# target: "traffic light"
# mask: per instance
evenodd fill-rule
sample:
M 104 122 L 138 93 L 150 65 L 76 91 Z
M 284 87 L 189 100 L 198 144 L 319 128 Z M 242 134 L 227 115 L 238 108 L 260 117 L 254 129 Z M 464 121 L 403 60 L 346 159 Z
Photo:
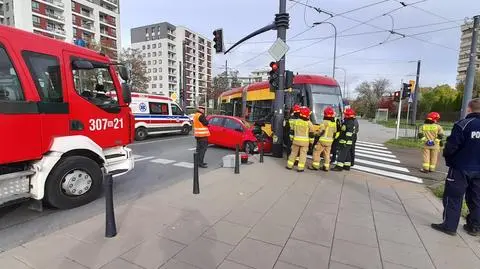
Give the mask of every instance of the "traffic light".
M 408 83 L 403 83 L 402 95 L 402 99 L 409 98 L 411 93 L 411 89 L 412 85 Z
M 223 34 L 223 29 L 218 29 L 213 32 L 214 37 L 213 42 L 214 40 L 214 46 L 216 53 L 223 53 L 224 51 Z
M 400 102 L 400 91 L 395 91 L 393 97 L 394 97 L 394 101 L 396 102 Z
M 269 76 L 270 91 L 275 91 L 278 89 L 279 83 L 279 66 L 278 62 L 271 62 L 270 65 L 271 71 L 270 69 Z
M 292 71 L 286 70 L 285 73 L 285 89 L 288 89 L 293 87 L 294 75 Z

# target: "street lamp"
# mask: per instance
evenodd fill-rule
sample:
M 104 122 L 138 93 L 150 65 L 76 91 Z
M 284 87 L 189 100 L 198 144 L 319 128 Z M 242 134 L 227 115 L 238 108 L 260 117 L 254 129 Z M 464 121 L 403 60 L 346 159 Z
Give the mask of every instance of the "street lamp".
M 337 30 L 336 26 L 332 23 L 328 22 L 324 21 L 326 22 L 316 22 L 313 24 L 314 26 L 322 24 L 329 24 L 333 27 L 335 32 L 334 37 L 334 49 L 333 66 L 333 78 L 335 78 L 336 60 L 336 53 L 337 35 Z
M 335 67 L 335 69 L 338 69 L 343 71 L 344 73 L 344 87 L 343 85 L 344 92 L 344 96 L 345 98 L 347 93 L 346 86 L 346 80 L 347 74 L 346 69 L 345 69 L 341 67 Z

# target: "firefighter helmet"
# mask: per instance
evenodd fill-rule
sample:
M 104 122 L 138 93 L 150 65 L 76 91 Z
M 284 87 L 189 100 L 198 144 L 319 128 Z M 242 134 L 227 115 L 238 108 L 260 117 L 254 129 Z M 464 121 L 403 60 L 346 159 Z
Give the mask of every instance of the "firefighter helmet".
M 438 121 L 440 118 L 440 114 L 436 112 L 430 112 L 427 116 L 426 118 L 427 120 L 431 120 L 435 122 L 439 122 Z
M 302 107 L 300 110 L 300 117 L 307 119 L 310 117 L 311 112 L 309 108 L 307 107 Z
M 293 105 L 292 109 L 293 113 L 299 113 L 301 108 L 300 105 L 296 104 L 294 105 Z
M 355 116 L 355 111 L 351 108 L 346 108 L 344 114 L 345 118 L 354 118 Z
M 335 117 L 335 112 L 333 108 L 331 107 L 327 107 L 326 109 L 325 107 L 324 113 L 324 117 L 332 118 Z

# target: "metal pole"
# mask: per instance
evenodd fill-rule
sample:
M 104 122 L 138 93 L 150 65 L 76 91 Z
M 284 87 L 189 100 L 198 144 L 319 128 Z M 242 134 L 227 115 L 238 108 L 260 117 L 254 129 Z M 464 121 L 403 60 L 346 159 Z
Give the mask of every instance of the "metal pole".
M 333 65 L 333 70 L 332 74 L 333 78 L 335 78 L 336 62 L 336 58 L 337 40 L 337 30 L 336 26 L 332 23 L 324 21 L 325 22 L 318 22 L 313 24 L 315 25 L 326 24 L 330 24 L 334 29 L 334 48 Z
M 115 218 L 113 200 L 113 175 L 111 174 L 105 174 L 104 177 L 105 190 L 106 208 L 106 222 L 105 237 L 110 238 L 117 236 L 117 232 Z
M 397 119 L 396 131 L 395 135 L 395 139 L 398 140 L 399 136 L 399 132 L 401 116 L 402 101 L 403 91 L 403 79 L 401 83 L 400 97 L 398 110 Z
M 193 155 L 194 160 L 193 179 L 193 194 L 198 194 L 200 193 L 199 184 L 199 172 L 198 168 L 199 166 L 198 153 L 195 151 Z
M 263 130 L 262 133 L 260 136 L 260 158 L 259 162 L 262 163 L 264 162 L 264 147 Z
M 278 89 L 275 94 L 274 110 L 273 125 L 273 135 L 272 156 L 279 158 L 283 158 L 283 132 L 284 110 L 285 95 L 284 90 L 285 56 L 283 56 L 279 63 L 279 78 Z M 277 37 L 286 42 L 286 26 L 281 26 L 277 28 Z M 279 0 L 279 14 L 286 13 L 286 0 Z
M 342 97 L 345 98 L 346 98 L 347 93 L 346 88 L 346 79 L 347 75 L 346 70 L 345 68 L 337 67 L 335 68 L 341 70 L 344 72 L 343 92 Z
M 417 70 L 415 86 L 413 98 L 413 103 L 412 120 L 412 124 L 416 124 L 417 109 L 419 90 L 419 82 L 420 74 L 421 60 L 418 60 L 417 65 Z
M 475 74 L 476 68 L 475 70 L 476 57 L 478 37 L 478 30 L 480 22 L 480 15 L 474 16 L 472 39 L 470 53 L 469 64 L 468 66 L 466 79 L 463 99 L 461 113 L 461 119 L 465 118 L 467 109 L 468 103 L 472 98 L 472 93 L 474 84 Z
M 405 132 L 405 137 L 407 137 L 408 124 L 409 120 L 410 104 L 410 102 L 408 102 L 407 114 L 406 119 L 405 131 L 404 134 Z

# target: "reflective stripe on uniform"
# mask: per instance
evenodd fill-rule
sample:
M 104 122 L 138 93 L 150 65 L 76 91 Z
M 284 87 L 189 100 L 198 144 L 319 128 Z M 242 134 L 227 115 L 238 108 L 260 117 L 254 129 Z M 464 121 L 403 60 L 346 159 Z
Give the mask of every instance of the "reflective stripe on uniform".
M 351 162 L 346 162 L 343 164 L 347 167 L 350 167 L 351 166 Z
M 352 137 L 351 136 L 354 134 L 351 132 L 346 132 L 346 136 Z
M 344 167 L 344 164 L 340 162 L 336 162 L 338 163 L 336 165 L 340 167 Z
M 201 115 L 202 114 L 197 112 L 194 116 L 193 118 L 193 122 L 194 136 L 197 137 L 206 137 L 210 136 L 210 133 L 208 128 L 201 123 L 199 119 Z
M 352 145 L 353 143 L 353 141 L 349 140 L 345 143 L 348 145 Z
M 423 168 L 429 169 L 430 165 L 429 163 L 423 163 Z
M 312 162 L 312 165 L 313 167 L 318 169 L 319 167 L 320 169 L 320 162 Z

